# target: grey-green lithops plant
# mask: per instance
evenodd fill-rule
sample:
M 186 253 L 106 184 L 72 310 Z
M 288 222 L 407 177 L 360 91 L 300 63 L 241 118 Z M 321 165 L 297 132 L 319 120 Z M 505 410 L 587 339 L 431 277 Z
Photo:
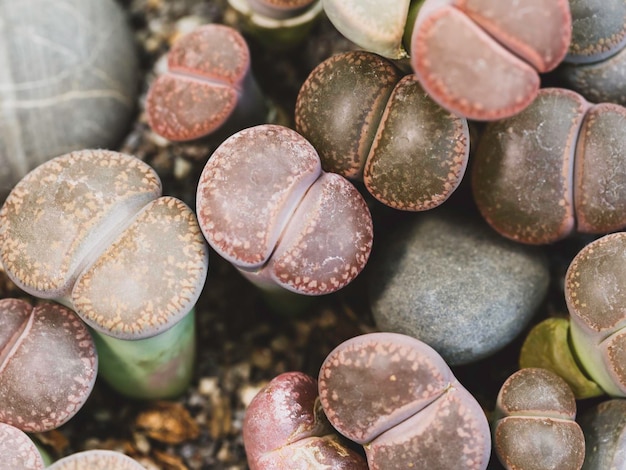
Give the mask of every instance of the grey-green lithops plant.
M 362 196 L 350 182 L 339 174 L 323 172 L 317 152 L 303 136 L 286 127 L 268 124 L 245 129 L 231 136 L 219 146 L 209 159 L 201 175 L 197 190 L 196 206 L 200 227 L 210 245 L 252 282 L 266 290 L 287 291 L 308 295 L 320 295 L 335 292 L 350 283 L 361 271 L 368 260 L 372 245 L 373 229 L 370 212 Z
M 131 30 L 119 2 L 112 0 L 31 0 L 27 2 L 1 0 L 0 5 L 0 41 L 4 46 L 0 55 L 0 186 L 0 200 L 4 200 L 14 185 L 29 171 L 45 161 L 67 152 L 87 148 L 110 148 L 117 145 L 126 134 L 135 110 L 138 91 L 138 69 L 137 50 Z
M 277 50 L 284 50 L 291 49 L 300 44 L 307 36 L 322 14 L 323 10 L 321 0 L 228 0 L 228 5 L 236 14 L 236 27 L 251 35 L 266 47 Z
M 92 329 L 99 348 L 101 375 L 117 389 L 131 396 L 155 398 L 174 395 L 181 392 L 190 380 L 194 354 L 194 323 L 190 313 L 204 284 L 208 266 L 208 250 L 192 210 L 179 199 L 161 195 L 161 183 L 155 171 L 137 158 L 116 152 L 101 150 L 85 150 L 67 154 L 51 160 L 33 170 L 15 186 L 0 211 L 0 258 L 9 277 L 22 289 L 34 296 L 56 300 L 71 307 Z
M 26 433 L 15 427 L 5 423 L 0 423 L 0 470 L 44 470 L 44 461 L 36 446 Z
M 585 439 L 579 424 L 575 422 L 576 412 L 576 402 L 573 392 L 562 378 L 549 370 L 538 368 L 526 368 L 518 371 L 508 377 L 498 393 L 493 428 L 494 450 L 499 460 L 507 470 L 523 469 L 528 470 L 580 470 L 585 456 Z
M 609 395 L 622 397 L 626 396 L 626 332 L 623 328 L 626 318 L 623 307 L 626 302 L 626 293 L 623 288 L 626 277 L 625 265 L 626 257 L 626 232 L 618 232 L 597 239 L 586 246 L 575 256 L 567 270 L 565 281 L 565 298 L 570 315 L 571 340 L 577 357 L 587 374 Z
M 156 133 L 172 141 L 186 141 L 198 139 L 214 133 L 219 129 L 233 131 L 265 121 L 268 110 L 260 90 L 252 74 L 249 48 L 243 36 L 234 28 L 219 24 L 208 24 L 196 28 L 176 41 L 167 56 L 167 71 L 160 74 L 152 83 L 146 96 L 146 111 L 149 124 Z
M 473 194 L 479 209 L 491 226 L 501 234 L 516 241 L 532 244 L 548 244 L 566 237 L 576 231 L 584 233 L 603 234 L 623 228 L 626 224 L 626 161 L 623 157 L 626 146 L 626 108 L 612 103 L 591 104 L 575 91 L 559 88 L 543 88 L 530 106 L 515 116 L 488 124 L 482 134 L 473 160 L 472 175 Z
M 540 85 L 540 74 L 554 69 L 567 53 L 571 38 L 571 16 L 568 0 L 527 0 L 521 3 L 503 2 L 499 0 L 429 0 L 388 2 L 372 0 L 365 2 L 358 0 L 323 0 L 324 8 L 329 18 L 341 33 L 365 49 L 395 59 L 410 57 L 410 63 L 421 84 L 431 97 L 442 106 L 458 115 L 477 120 L 495 120 L 510 116 L 522 110 L 534 100 Z
M 408 336 L 394 333 L 380 332 L 354 337 L 337 346 L 327 357 L 321 366 L 318 382 L 321 405 L 331 424 L 344 436 L 364 446 L 370 470 L 419 468 L 438 469 L 487 469 L 491 448 L 490 431 L 486 416 L 475 398 L 460 384 L 439 354 L 427 344 Z
M 122 453 L 114 451 L 101 449 L 95 449 L 76 453 L 63 458 L 57 461 L 47 468 L 50 470 L 145 470 L 145 467 L 130 457 Z
M 611 102 L 626 106 L 626 0 L 569 0 L 572 17 L 572 39 L 567 56 L 557 70 L 556 76 L 564 87 L 577 91 L 592 102 Z
M 316 380 L 303 372 L 286 372 L 272 379 L 253 399 L 246 410 L 243 426 L 243 437 L 248 463 L 251 470 L 303 470 L 315 468 L 330 468 L 338 470 L 366 470 L 368 466 L 362 456 L 347 446 L 327 420 L 321 408 Z
M 616 470 L 626 468 L 626 400 L 620 399 L 611 399 L 600 403 L 587 410 L 578 418 L 585 437 L 586 450 L 583 470 Z
M 626 302 L 626 295 L 623 288 L 626 277 L 625 265 L 626 257 L 626 232 L 616 232 L 597 239 L 585 246 L 574 258 L 568 268 L 565 278 L 565 298 L 569 314 L 569 320 L 558 321 L 552 326 L 539 324 L 527 338 L 528 345 L 522 349 L 520 363 L 532 367 L 541 366 L 561 375 L 570 383 L 577 384 L 577 397 L 582 398 L 604 394 L 617 397 L 626 397 L 626 334 L 623 329 L 626 319 L 623 306 Z M 598 385 L 596 387 L 581 379 L 581 375 Z M 564 325 L 562 321 L 569 321 L 569 325 Z M 572 352 L 567 353 L 568 346 Z
M 6 423 L 28 432 L 41 432 L 57 428 L 69 420 L 80 410 L 92 391 L 98 370 L 98 359 L 94 342 L 88 328 L 69 308 L 53 303 L 40 303 L 34 307 L 24 300 L 3 298 L 0 302 L 0 423 Z
M 388 60 L 376 54 L 362 51 L 353 51 L 335 55 L 318 65 L 303 83 L 297 98 L 295 112 L 296 129 L 310 141 L 319 153 L 325 170 L 338 173 L 350 179 L 362 180 L 370 193 L 381 202 L 396 209 L 416 211 L 431 209 L 443 203 L 459 185 L 466 169 L 469 153 L 469 131 L 467 121 L 445 110 L 431 99 L 422 88 L 414 75 L 404 75 Z

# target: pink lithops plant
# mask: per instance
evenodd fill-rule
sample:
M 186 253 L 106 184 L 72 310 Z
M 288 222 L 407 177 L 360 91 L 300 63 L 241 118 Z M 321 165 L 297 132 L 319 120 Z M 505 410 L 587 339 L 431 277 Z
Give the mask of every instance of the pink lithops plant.
M 364 446 L 370 469 L 411 468 L 446 469 L 485 469 L 489 461 L 491 446 L 489 425 L 485 414 L 475 398 L 459 383 L 446 363 L 436 351 L 426 344 L 412 337 L 396 333 L 380 332 L 357 336 L 342 343 L 327 356 L 320 370 L 318 382 L 322 407 L 331 424 L 344 436 Z
M 539 73 L 544 73 L 554 69 L 566 55 L 571 39 L 571 16 L 568 0 L 530 0 L 513 4 L 496 0 L 425 0 L 418 13 L 413 29 L 410 46 L 412 67 L 427 92 L 444 107 L 469 119 L 484 120 L 500 119 L 518 113 L 534 100 L 540 85 Z
M 145 467 L 130 457 L 122 453 L 109 450 L 95 449 L 76 453 L 63 458 L 57 461 L 47 468 L 50 470 L 145 470 Z
M 36 446 L 26 433 L 15 427 L 4 423 L 0 423 L 0 454 L 1 458 L 0 465 L 0 470 L 42 470 L 44 467 L 44 461 Z
M 404 75 L 388 60 L 376 54 L 362 51 L 353 51 L 335 55 L 318 65 L 303 83 L 297 98 L 295 112 L 296 130 L 308 139 L 319 153 L 324 170 L 338 173 L 348 178 L 363 181 L 369 192 L 382 203 L 397 209 L 415 211 L 432 209 L 443 203 L 459 185 L 465 172 L 469 154 L 469 131 L 467 121 L 443 109 L 426 94 L 414 75 Z
M 161 377 L 163 382 L 178 383 L 183 370 L 189 369 L 193 340 L 193 322 L 184 322 L 200 294 L 208 270 L 208 250 L 192 210 L 178 199 L 161 195 L 161 183 L 155 171 L 136 157 L 105 150 L 85 150 L 67 154 L 48 161 L 31 172 L 16 185 L 0 211 L 0 258 L 8 275 L 20 288 L 37 297 L 54 299 L 72 308 L 93 329 L 96 340 L 107 342 L 106 355 L 113 358 L 116 341 L 125 352 L 112 363 L 101 361 L 101 372 L 106 378 L 110 372 L 116 373 L 133 360 L 132 347 L 143 357 L 127 377 L 129 388 L 139 394 L 148 386 L 134 382 L 133 374 L 142 371 L 149 376 Z M 163 353 L 172 349 L 162 334 L 175 338 L 179 354 Z M 156 396 L 172 392 L 152 390 Z
M 320 406 L 316 379 L 300 372 L 286 372 L 272 379 L 252 400 L 246 410 L 243 427 L 243 438 L 249 466 L 251 470 L 304 470 L 312 468 L 321 468 L 351 470 L 364 470 L 368 468 L 364 458 L 346 445 L 327 420 Z
M 568 0 L 529 0 L 513 4 L 499 0 L 435 0 L 388 2 L 371 2 L 336 0 L 324 0 L 324 8 L 330 19 L 340 32 L 365 49 L 395 59 L 410 57 L 410 63 L 421 84 L 434 100 L 451 112 L 474 120 L 496 120 L 516 114 L 532 102 L 540 86 L 540 74 L 554 69 L 566 55 L 571 39 L 572 20 Z
M 516 115 L 496 122 L 488 123 L 480 138 L 473 162 L 472 178 L 473 194 L 479 210 L 490 225 L 501 234 L 516 241 L 532 244 L 546 244 L 560 240 L 575 232 L 602 234 L 626 227 L 626 164 L 620 149 L 626 145 L 626 108 L 612 103 L 591 104 L 576 92 L 561 88 L 543 88 L 530 106 Z
M 246 41 L 238 31 L 226 25 L 210 24 L 196 28 L 176 41 L 167 56 L 168 70 L 157 77 L 151 85 L 146 98 L 146 111 L 149 124 L 156 133 L 172 141 L 187 141 L 201 138 L 213 133 L 222 127 L 229 126 L 236 130 L 264 121 L 266 111 L 264 102 L 250 69 L 250 53 Z
M 624 308 L 626 301 L 626 292 L 623 287 L 626 280 L 626 232 L 617 232 L 600 238 L 585 246 L 573 259 L 567 271 L 565 281 L 565 297 L 570 316 L 571 343 L 578 359 L 587 374 L 607 393 L 612 396 L 625 397 L 626 393 L 626 319 Z
M 513 373 L 503 384 L 497 397 L 494 425 L 493 424 L 494 449 L 500 461 L 507 470 L 521 469 L 528 470 L 580 470 L 583 464 L 585 453 L 585 439 L 582 431 L 576 420 L 576 401 L 572 391 L 564 380 L 553 372 L 539 368 L 526 368 Z
M 6 423 L 28 432 L 39 432 L 53 429 L 65 423 L 77 413 L 89 397 L 95 383 L 98 366 L 98 361 L 95 344 L 89 331 L 83 322 L 68 308 L 52 303 L 41 303 L 34 307 L 25 301 L 17 299 L 1 299 L 0 304 L 0 423 Z
M 253 282 L 268 289 L 282 288 L 299 294 L 318 295 L 330 293 L 342 288 L 355 278 L 366 264 L 371 250 L 373 233 L 372 220 L 365 201 L 353 185 L 340 175 L 322 171 L 320 160 L 313 146 L 303 136 L 288 128 L 275 125 L 261 125 L 238 132 L 222 143 L 209 159 L 201 175 L 198 187 L 196 205 L 200 226 L 209 244 Z

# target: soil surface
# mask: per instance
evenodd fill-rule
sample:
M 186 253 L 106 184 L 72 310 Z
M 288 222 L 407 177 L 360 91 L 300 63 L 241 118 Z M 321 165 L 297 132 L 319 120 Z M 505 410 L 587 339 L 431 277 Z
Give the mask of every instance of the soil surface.
M 338 293 L 314 300 L 307 312 L 299 316 L 285 316 L 272 312 L 260 293 L 229 264 L 211 250 L 207 283 L 196 308 L 198 332 L 197 365 L 193 382 L 182 397 L 157 403 L 133 401 L 116 394 L 100 381 L 86 404 L 72 420 L 57 430 L 38 435 L 54 458 L 90 448 L 105 448 L 119 450 L 137 459 L 149 469 L 243 469 L 247 467 L 241 432 L 245 407 L 262 386 L 281 372 L 297 370 L 316 376 L 322 361 L 331 350 L 345 339 L 376 329 L 367 305 L 367 294 L 364 280 L 368 269 L 352 284 Z M 155 168 L 162 180 L 165 194 L 178 197 L 193 208 L 197 183 L 204 164 L 219 143 L 218 138 L 189 143 L 172 143 L 154 134 L 147 124 L 143 106 L 146 92 L 164 55 L 176 38 L 200 24 L 213 23 L 235 24 L 233 13 L 227 10 L 225 0 L 118 0 L 126 10 L 135 33 L 141 60 L 142 75 L 136 119 L 126 138 L 117 150 L 137 156 Z M 357 48 L 339 34 L 326 19 L 322 17 L 304 43 L 289 51 L 271 51 L 246 36 L 251 50 L 254 77 L 277 111 L 276 121 L 291 126 L 295 101 L 300 86 L 313 67 L 334 53 Z M 455 375 L 479 400 L 489 415 L 500 385 L 515 369 L 521 338 L 492 358 L 470 366 L 454 368 Z M 563 312 L 560 282 L 568 260 L 577 251 L 577 242 L 567 242 L 553 250 L 555 280 L 551 295 L 541 315 Z M 4 295 L 27 297 L 3 278 Z M 393 214 L 377 224 L 376 231 L 385 230 L 395 220 Z M 468 201 L 461 188 L 458 200 Z

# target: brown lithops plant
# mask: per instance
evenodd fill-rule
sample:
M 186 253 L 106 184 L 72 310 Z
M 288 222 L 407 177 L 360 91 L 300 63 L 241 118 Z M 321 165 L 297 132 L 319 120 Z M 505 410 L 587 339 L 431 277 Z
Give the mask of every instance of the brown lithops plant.
M 95 449 L 76 453 L 63 458 L 57 461 L 47 468 L 49 470 L 145 470 L 145 467 L 138 462 L 122 453 L 108 450 Z
M 0 470 L 39 470 L 44 468 L 44 461 L 36 446 L 26 433 L 15 427 L 4 423 L 0 423 L 0 455 L 2 458 L 0 462 Z
M 571 38 L 571 16 L 568 0 L 530 0 L 517 4 L 495 0 L 425 0 L 419 9 L 412 32 L 410 43 L 411 64 L 425 90 L 445 108 L 470 119 L 483 120 L 494 120 L 514 115 L 530 104 L 535 98 L 540 85 L 539 74 L 552 70 L 560 63 L 567 53 Z
M 473 162 L 472 179 L 474 198 L 482 214 L 494 229 L 503 235 L 517 241 L 533 244 L 551 243 L 566 237 L 576 230 L 585 233 L 603 234 L 626 226 L 626 164 L 622 156 L 622 149 L 626 147 L 626 108 L 610 103 L 590 104 L 581 95 L 569 90 L 558 88 L 543 88 L 532 105 L 513 117 L 488 124 L 480 139 Z
M 227 125 L 235 130 L 264 121 L 266 110 L 264 102 L 250 69 L 250 53 L 246 41 L 238 31 L 226 25 L 210 24 L 199 27 L 178 39 L 168 53 L 168 70 L 156 78 L 151 85 L 146 98 L 146 111 L 149 124 L 157 134 L 174 141 L 187 141 L 204 137 Z
M 178 383 L 179 368 L 191 368 L 189 351 L 193 344 L 193 322 L 183 322 L 199 297 L 208 270 L 208 250 L 192 210 L 176 198 L 161 195 L 161 184 L 155 171 L 136 157 L 106 150 L 86 150 L 60 156 L 38 167 L 27 175 L 12 191 L 0 211 L 0 258 L 8 275 L 20 288 L 37 297 L 55 299 L 71 307 L 95 331 L 95 335 L 109 343 L 108 353 L 116 349 L 115 342 L 130 340 L 155 341 L 121 345 L 125 352 L 117 357 L 107 354 L 115 362 L 101 361 L 101 371 L 106 378 L 109 370 L 114 374 L 123 369 L 122 364 L 137 358 L 129 351 L 134 347 L 142 358 L 138 370 L 150 370 L 148 375 Z M 176 339 L 180 355 L 162 354 L 171 347 L 163 338 L 164 333 Z M 151 389 L 134 383 L 130 390 Z
M 286 372 L 272 379 L 253 399 L 246 410 L 243 427 L 243 438 L 249 466 L 251 470 L 291 470 L 317 468 L 326 468 L 352 470 L 364 470 L 368 468 L 364 459 L 352 449 L 348 448 L 327 420 L 321 408 L 315 379 L 301 372 Z
M 296 129 L 310 141 L 319 153 L 324 169 L 355 180 L 362 180 L 370 193 L 381 202 L 396 209 L 415 211 L 431 209 L 443 203 L 458 186 L 465 172 L 469 153 L 469 133 L 467 121 L 445 110 L 431 99 L 422 88 L 414 75 L 405 76 L 388 60 L 371 52 L 353 51 L 333 56 L 316 67 L 302 85 L 297 98 L 295 113 Z
M 261 125 L 238 132 L 222 143 L 209 159 L 203 171 L 198 185 L 196 205 L 200 226 L 210 245 L 252 281 L 269 289 L 278 287 L 301 294 L 318 295 L 330 293 L 342 288 L 354 279 L 365 265 L 371 251 L 373 232 L 371 217 L 365 202 L 354 186 L 340 175 L 323 172 L 317 152 L 303 136 L 288 128 L 275 125 Z
M 577 357 L 587 374 L 609 395 L 622 397 L 626 396 L 626 334 L 623 328 L 626 323 L 626 317 L 623 307 L 626 301 L 626 294 L 623 288 L 626 277 L 626 232 L 618 232 L 600 238 L 585 246 L 573 259 L 567 271 L 565 281 L 565 297 L 570 315 L 571 341 Z
M 553 372 L 539 368 L 526 368 L 518 371 L 509 377 L 502 386 L 497 397 L 496 408 L 496 418 L 493 425 L 494 449 L 500 461 L 506 469 L 543 470 L 557 469 L 564 470 L 578 470 L 582 467 L 585 454 L 585 438 L 579 425 L 575 422 L 576 410 L 576 401 L 573 393 L 565 381 Z
M 98 361 L 95 344 L 86 326 L 72 311 L 60 305 L 49 303 L 42 303 L 34 307 L 25 301 L 17 299 L 1 299 L 0 304 L 0 422 L 6 423 L 28 432 L 39 432 L 53 429 L 65 423 L 77 413 L 89 396 L 96 380 Z
M 340 433 L 364 447 L 370 470 L 396 468 L 486 469 L 490 457 L 491 443 L 489 427 L 485 414 L 476 400 L 456 379 L 448 366 L 438 353 L 423 342 L 405 335 L 384 332 L 366 334 L 347 340 L 332 351 L 323 362 L 318 379 L 320 400 L 324 411 L 330 422 Z

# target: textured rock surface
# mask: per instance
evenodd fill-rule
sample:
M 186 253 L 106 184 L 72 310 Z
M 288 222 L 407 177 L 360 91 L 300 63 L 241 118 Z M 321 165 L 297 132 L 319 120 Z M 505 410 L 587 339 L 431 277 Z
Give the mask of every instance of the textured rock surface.
M 378 243 L 378 251 L 374 253 L 369 278 L 371 305 L 376 324 L 381 330 L 408 334 L 425 342 L 436 349 L 450 365 L 466 364 L 488 356 L 509 343 L 528 324 L 547 291 L 549 276 L 547 264 L 540 251 L 507 241 L 476 219 L 440 210 L 436 210 L 406 220 L 391 233 L 388 239 Z
M 137 49 L 127 19 L 118 4 L 112 0 L 28 0 L 22 1 L 0 0 L 0 92 L 0 199 L 4 199 L 13 185 L 30 170 L 47 160 L 72 150 L 87 148 L 112 148 L 120 143 L 127 130 L 136 105 L 138 78 Z

